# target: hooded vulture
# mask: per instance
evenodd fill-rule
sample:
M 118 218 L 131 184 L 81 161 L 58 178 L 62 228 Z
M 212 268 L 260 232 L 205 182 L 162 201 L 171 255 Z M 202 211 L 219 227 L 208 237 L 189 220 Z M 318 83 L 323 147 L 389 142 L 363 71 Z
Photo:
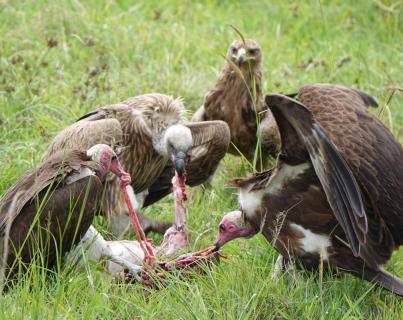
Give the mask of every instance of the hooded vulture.
M 100 108 L 82 117 L 75 123 L 58 134 L 48 148 L 47 156 L 51 156 L 54 152 L 71 148 L 86 149 L 95 143 L 102 143 L 119 147 L 119 158 L 123 167 L 132 177 L 132 186 L 139 202 L 144 202 L 144 206 L 149 205 L 170 193 L 172 189 L 171 181 L 176 171 L 182 179 L 186 168 L 186 183 L 190 186 L 199 185 L 208 179 L 215 171 L 220 161 L 224 156 L 229 145 L 230 137 L 228 126 L 223 121 L 212 121 L 197 123 L 183 123 L 184 108 L 181 102 L 163 94 L 152 93 L 133 97 L 121 103 Z M 129 228 L 130 222 L 126 205 L 116 179 L 112 177 L 107 189 L 104 210 L 111 220 L 111 228 L 113 233 L 120 235 Z M 152 230 L 162 233 L 172 224 L 143 226 L 146 232 Z
M 262 92 L 262 77 L 261 64 L 262 54 L 259 44 L 254 40 L 248 39 L 246 40 L 236 40 L 231 44 L 225 57 L 226 61 L 224 67 L 219 76 L 214 88 L 205 95 L 204 103 L 193 116 L 192 121 L 200 121 L 221 120 L 226 122 L 230 128 L 231 138 L 231 144 L 228 152 L 235 155 L 242 155 L 253 164 L 256 155 L 257 168 L 264 168 L 269 155 L 276 156 L 280 143 L 280 139 L 277 126 L 270 111 L 265 108 Z
M 21 268 L 22 272 L 34 259 L 44 260 L 44 268 L 50 268 L 56 263 L 57 255 L 61 256 L 73 247 L 87 231 L 91 224 L 103 191 L 103 183 L 108 172 L 112 172 L 121 179 L 121 187 L 130 184 L 130 176 L 124 172 L 116 155 L 108 145 L 97 144 L 85 152 L 75 150 L 63 151 L 55 153 L 44 161 L 40 166 L 25 173 L 4 195 L 0 201 L 0 252 L 2 260 L 8 271 L 15 273 Z
M 217 248 L 235 237 L 249 237 L 261 230 L 268 241 L 273 244 L 287 262 L 293 259 L 307 269 L 317 269 L 322 260 L 334 270 L 341 269 L 379 285 L 399 295 L 403 295 L 403 281 L 384 270 L 383 266 L 390 258 L 393 251 L 399 248 L 403 241 L 403 149 L 390 132 L 367 108 L 377 105 L 374 99 L 362 92 L 335 85 L 325 84 L 315 84 L 302 87 L 298 94 L 298 101 L 279 94 L 267 95 L 266 100 L 278 124 L 281 136 L 281 151 L 274 169 L 249 177 L 235 180 L 235 185 L 240 188 L 239 199 L 241 210 L 226 214 L 219 226 L 219 234 L 217 238 Z

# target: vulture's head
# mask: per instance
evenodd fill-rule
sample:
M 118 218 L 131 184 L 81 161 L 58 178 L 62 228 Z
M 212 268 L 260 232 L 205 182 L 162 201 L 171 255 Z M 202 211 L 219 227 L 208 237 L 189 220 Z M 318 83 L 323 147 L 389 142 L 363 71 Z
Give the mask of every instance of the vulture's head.
M 193 145 L 193 140 L 190 128 L 180 124 L 176 124 L 169 127 L 165 132 L 162 138 L 156 143 L 155 147 L 158 152 L 163 155 L 171 159 L 176 171 L 179 176 L 183 176 L 185 171 L 185 167 L 186 163 L 190 160 L 189 152 Z
M 262 57 L 261 53 L 261 49 L 259 45 L 254 39 L 248 39 L 244 41 L 240 40 L 235 40 L 230 46 L 227 53 L 227 59 L 233 62 L 241 68 L 245 65 L 249 65 L 256 66 L 260 64 Z
M 91 160 L 99 164 L 99 172 L 102 177 L 108 172 L 110 171 L 120 178 L 122 187 L 125 187 L 131 183 L 131 178 L 129 174 L 124 171 L 119 161 L 117 156 L 111 147 L 105 144 L 97 144 L 87 150 L 87 156 L 91 158 Z
M 256 234 L 257 230 L 246 220 L 243 213 L 239 211 L 233 211 L 226 214 L 221 221 L 218 227 L 219 228 L 219 232 L 216 239 L 215 246 L 217 250 L 226 243 L 236 238 L 242 237 L 249 238 Z

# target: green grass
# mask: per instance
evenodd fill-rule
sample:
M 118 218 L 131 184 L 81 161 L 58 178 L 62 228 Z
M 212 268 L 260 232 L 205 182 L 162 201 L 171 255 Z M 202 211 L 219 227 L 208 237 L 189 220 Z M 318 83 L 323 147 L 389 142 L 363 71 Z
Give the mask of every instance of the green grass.
M 245 1 L 237 3 L 230 1 L 145 1 L 132 4 L 128 1 L 37 1 L 4 1 L 0 3 L 0 195 L 25 171 L 39 163 L 50 139 L 60 130 L 88 111 L 105 104 L 118 102 L 130 96 L 150 92 L 160 92 L 183 97 L 190 114 L 201 104 L 205 92 L 212 87 L 224 62 L 221 56 L 235 36 L 228 24 L 236 25 L 248 37 L 254 38 L 261 44 L 264 55 L 264 92 L 293 92 L 307 82 L 332 82 L 360 88 L 377 98 L 382 108 L 374 110 L 402 143 L 403 139 L 403 95 L 397 92 L 389 104 L 390 88 L 403 85 L 403 53 L 402 4 L 396 0 L 352 1 Z M 185 281 L 174 275 L 165 289 L 147 291 L 136 285 L 118 286 L 92 268 L 86 273 L 69 273 L 64 269 L 48 278 L 38 270 L 31 270 L 30 277 L 6 293 L 0 300 L 0 316 L 5 319 L 41 318 L 94 319 L 325 319 L 402 319 L 403 301 L 367 283 L 346 275 L 336 279 L 325 276 L 322 284 L 317 276 L 304 273 L 285 275 L 275 282 L 269 278 L 277 255 L 260 235 L 250 240 L 235 241 L 223 249 L 230 258 L 203 275 L 197 275 Z M 207 231 L 195 245 L 196 249 L 212 244 L 216 226 L 224 212 L 236 207 L 235 191 L 226 187 L 227 178 L 244 174 L 247 168 L 237 159 L 227 156 L 216 177 L 211 191 L 193 190 L 187 205 L 192 242 L 202 232 Z M 172 199 L 168 198 L 145 211 L 149 214 L 167 219 L 172 218 Z M 403 256 L 400 251 L 388 265 L 388 269 L 403 277 Z

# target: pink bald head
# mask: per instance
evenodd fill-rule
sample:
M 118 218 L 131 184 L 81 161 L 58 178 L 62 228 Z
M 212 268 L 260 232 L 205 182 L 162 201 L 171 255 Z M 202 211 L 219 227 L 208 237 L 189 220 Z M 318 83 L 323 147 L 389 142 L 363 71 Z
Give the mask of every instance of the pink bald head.
M 215 246 L 217 250 L 227 242 L 240 237 L 250 238 L 258 232 L 250 223 L 245 220 L 242 211 L 233 211 L 226 214 L 221 221 L 219 225 L 219 233 L 216 238 Z
M 91 159 L 99 164 L 99 171 L 102 176 L 106 174 L 109 170 L 110 171 L 120 178 L 122 187 L 125 187 L 131 183 L 131 178 L 129 174 L 124 171 L 115 153 L 111 147 L 105 144 L 98 144 L 88 149 L 87 154 Z

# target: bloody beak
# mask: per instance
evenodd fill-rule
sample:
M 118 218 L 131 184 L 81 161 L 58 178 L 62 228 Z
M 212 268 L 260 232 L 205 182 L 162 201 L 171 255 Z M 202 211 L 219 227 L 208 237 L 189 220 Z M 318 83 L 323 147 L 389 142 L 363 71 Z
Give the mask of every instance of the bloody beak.
M 175 169 L 179 176 L 181 177 L 184 175 L 185 171 L 186 155 L 184 152 L 180 151 L 178 151 L 178 152 L 174 154 L 173 160 Z
M 121 187 L 125 187 L 131 184 L 131 175 L 124 171 L 118 159 L 117 158 L 113 158 L 111 162 L 111 166 L 110 170 L 118 177 L 120 178 L 121 182 Z

